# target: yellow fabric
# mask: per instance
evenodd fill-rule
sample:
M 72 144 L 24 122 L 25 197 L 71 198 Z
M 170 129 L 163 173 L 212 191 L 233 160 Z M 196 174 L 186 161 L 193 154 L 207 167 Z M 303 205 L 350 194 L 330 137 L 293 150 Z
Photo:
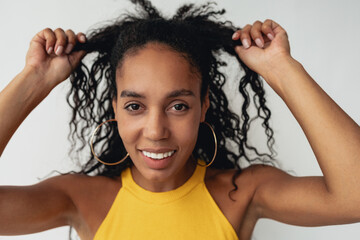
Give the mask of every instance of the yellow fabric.
M 153 239 L 160 240 L 164 239 L 179 240 L 177 239 L 196 240 L 205 239 L 209 240 L 230 239 L 238 239 L 238 238 L 232 226 L 225 217 L 218 207 L 208 191 L 204 182 L 206 168 L 198 166 L 188 181 L 178 188 L 170 191 L 157 193 L 145 190 L 134 182 L 129 168 L 123 171 L 122 176 L 122 187 L 118 193 L 111 208 L 106 217 L 95 234 L 94 240 L 108 240 L 119 239 L 123 240 L 132 239 Z

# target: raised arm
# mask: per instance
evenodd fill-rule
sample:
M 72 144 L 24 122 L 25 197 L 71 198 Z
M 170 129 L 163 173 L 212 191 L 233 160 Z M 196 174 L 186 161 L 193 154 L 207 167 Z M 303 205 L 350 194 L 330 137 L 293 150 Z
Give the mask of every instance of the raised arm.
M 27 116 L 51 91 L 58 84 L 68 78 L 72 70 L 77 64 L 85 52 L 76 52 L 69 54 L 76 42 L 81 40 L 85 41 L 85 36 L 79 33 L 76 37 L 72 31 L 65 32 L 61 29 L 57 29 L 54 33 L 51 29 L 45 29 L 37 34 L 32 40 L 26 58 L 26 63 L 25 67 L 0 93 L 0 157 L 8 142 L 18 127 Z
M 284 101 L 302 128 L 312 148 L 324 176 L 320 177 L 310 177 L 298 178 L 292 177 L 278 170 L 266 167 L 258 167 L 253 170 L 258 177 L 258 186 L 254 196 L 253 203 L 257 208 L 260 216 L 274 219 L 291 224 L 310 226 L 346 223 L 360 221 L 360 127 L 334 102 L 306 72 L 300 63 L 293 59 L 290 54 L 290 49 L 286 32 L 283 28 L 273 21 L 267 19 L 264 23 L 257 21 L 252 25 L 248 25 L 232 37 L 236 40 L 242 40 L 243 46 L 235 48 L 240 57 L 250 68 L 259 73 Z
M 56 85 L 68 78 L 73 69 L 84 55 L 84 52 L 71 52 L 73 48 L 78 41 L 85 41 L 85 36 L 81 34 L 76 35 L 71 31 L 45 29 L 37 34 L 32 40 L 26 58 L 26 65 L 22 72 L 17 75 L 0 93 L 0 155 L 1 155 L 11 137 L 22 122 L 27 116 L 50 92 Z M 17 187 L 5 186 L 0 186 L 0 235 L 9 235 L 31 233 L 67 224 L 69 214 L 74 210 L 74 206 L 66 190 L 57 180 L 59 178 L 53 178 L 32 186 Z

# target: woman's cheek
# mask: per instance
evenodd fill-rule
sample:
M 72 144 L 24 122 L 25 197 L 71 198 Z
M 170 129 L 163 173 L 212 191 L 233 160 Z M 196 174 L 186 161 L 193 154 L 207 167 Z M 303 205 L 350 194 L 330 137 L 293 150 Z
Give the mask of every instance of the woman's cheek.
M 139 131 L 139 124 L 137 124 L 135 120 L 126 118 L 120 118 L 122 119 L 118 119 L 118 128 L 120 137 L 121 137 L 124 144 L 127 143 L 131 143 L 135 141 L 138 137 Z
M 194 119 L 192 119 L 192 120 L 181 126 L 177 127 L 177 131 L 178 131 L 177 135 L 180 136 L 176 139 L 179 139 L 183 144 L 187 146 L 186 148 L 188 148 L 192 151 L 195 146 L 197 138 L 198 132 L 198 125 L 199 123 Z

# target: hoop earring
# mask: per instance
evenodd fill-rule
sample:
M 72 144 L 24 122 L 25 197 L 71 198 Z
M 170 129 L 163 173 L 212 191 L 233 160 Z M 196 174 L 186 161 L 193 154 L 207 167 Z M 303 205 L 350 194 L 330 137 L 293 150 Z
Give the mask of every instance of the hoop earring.
M 106 123 L 116 121 L 116 119 L 111 119 L 103 122 L 99 125 L 96 128 L 92 134 L 90 141 L 90 145 L 92 153 L 93 154 L 95 159 L 101 163 L 105 165 L 109 165 L 110 166 L 119 164 L 123 162 L 129 155 L 129 153 L 126 154 L 126 156 L 117 162 L 113 163 L 109 163 L 105 162 L 98 158 L 96 154 L 95 153 L 93 145 L 93 140 L 95 135 L 102 125 Z
M 204 167 L 208 167 L 214 162 L 217 152 L 217 138 L 213 128 L 212 128 L 210 124 L 204 121 L 203 123 L 207 125 L 210 129 L 212 132 L 214 138 L 214 142 L 215 146 L 214 155 L 212 159 L 209 163 L 204 165 L 197 163 L 199 165 Z

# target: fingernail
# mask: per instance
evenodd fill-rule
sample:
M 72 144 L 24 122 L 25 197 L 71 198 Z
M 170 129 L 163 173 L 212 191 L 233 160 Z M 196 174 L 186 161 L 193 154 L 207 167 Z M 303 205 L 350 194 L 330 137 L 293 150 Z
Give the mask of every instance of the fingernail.
M 57 53 L 55 54 L 59 56 L 63 51 L 63 46 L 58 46 L 55 53 Z
M 50 55 L 52 53 L 53 49 L 53 47 L 49 47 L 47 51 L 48 54 Z
M 70 53 L 73 47 L 73 45 L 72 44 L 68 44 L 66 48 L 65 53 L 68 54 Z
M 258 47 L 263 48 L 264 46 L 260 38 L 256 38 L 258 39 L 255 39 L 255 43 L 256 43 Z
M 81 42 L 85 42 L 86 40 L 85 36 L 83 35 L 82 34 L 79 38 L 80 43 Z
M 243 45 L 246 49 L 250 47 L 249 41 L 247 39 L 243 39 L 242 42 Z
M 238 32 L 236 32 L 232 35 L 232 39 L 235 39 L 239 37 L 239 36 Z
M 267 36 L 270 40 L 273 40 L 274 38 L 274 36 L 270 33 L 268 33 Z

